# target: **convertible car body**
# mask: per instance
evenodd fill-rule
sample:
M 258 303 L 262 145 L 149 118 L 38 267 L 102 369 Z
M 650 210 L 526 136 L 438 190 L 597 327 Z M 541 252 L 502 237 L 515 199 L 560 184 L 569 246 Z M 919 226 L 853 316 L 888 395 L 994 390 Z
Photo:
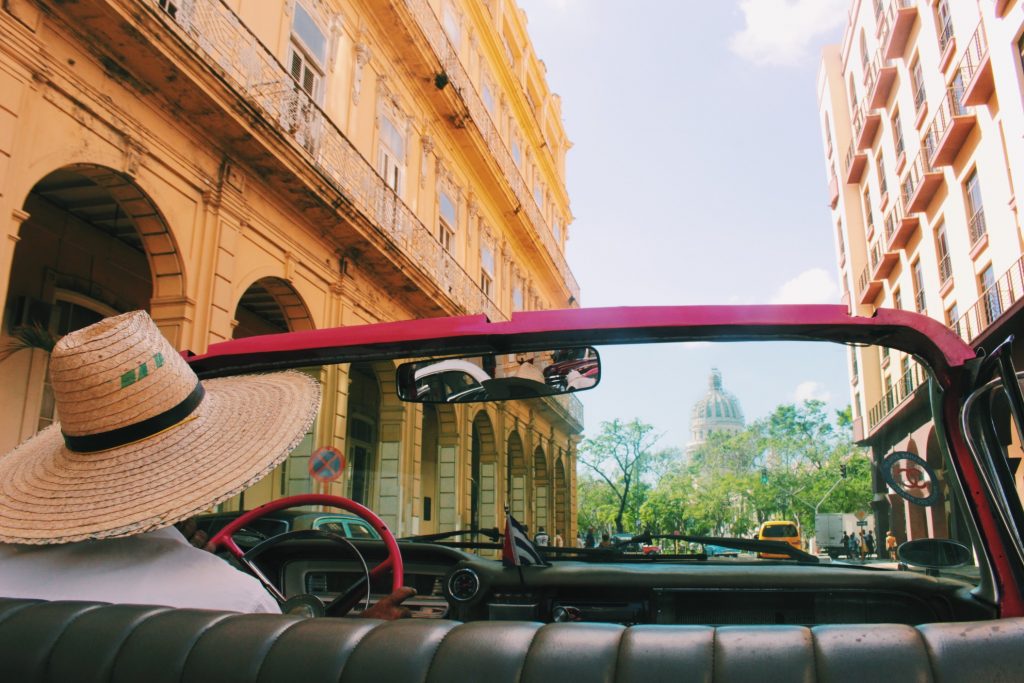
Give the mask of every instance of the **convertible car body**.
M 735 527 L 690 532 L 652 557 L 603 549 L 545 548 L 546 566 L 506 566 L 496 537 L 446 535 L 440 523 L 424 531 L 425 519 L 444 512 L 441 502 L 432 510 L 423 503 L 425 483 L 399 480 L 405 491 L 419 491 L 418 529 L 406 525 L 397 544 L 310 536 L 287 537 L 261 552 L 260 571 L 288 598 L 309 594 L 330 607 L 350 591 L 357 596 L 349 616 L 312 618 L 309 611 L 279 615 L 245 615 L 145 606 L 0 599 L 0 679 L 14 681 L 504 681 L 661 681 L 1024 680 L 1024 546 L 1021 542 L 1021 507 L 993 421 L 999 404 L 1019 400 L 1019 387 L 1008 385 L 1006 364 L 980 357 L 940 323 L 909 312 L 881 310 L 872 318 L 851 317 L 841 306 L 622 308 L 521 313 L 508 322 L 491 323 L 482 316 L 380 324 L 256 337 L 217 344 L 188 362 L 202 378 L 278 369 L 385 363 L 400 370 L 400 363 L 479 357 L 493 382 L 525 362 L 542 364 L 546 350 L 586 349 L 587 391 L 623 391 L 623 377 L 675 388 L 659 357 L 652 373 L 640 367 L 645 351 L 616 366 L 620 346 L 718 342 L 747 343 L 869 344 L 894 349 L 923 366 L 929 379 L 920 389 L 930 407 L 942 458 L 942 503 L 955 521 L 942 545 L 921 546 L 937 559 L 916 570 L 911 552 L 889 566 L 834 562 L 795 550 L 779 559 L 758 559 L 755 518 L 744 543 Z M 530 507 L 516 494 L 515 458 L 501 449 L 492 471 L 466 463 L 470 485 L 461 493 L 477 512 L 450 520 L 451 531 L 505 530 L 496 502 L 475 484 L 494 471 L 513 513 L 536 512 L 543 498 L 536 494 Z M 401 582 L 417 589 L 412 619 L 388 623 L 354 617 L 371 596 L 387 593 L 393 579 L 383 570 L 364 571 L 347 547 L 353 545 L 371 566 L 405 570 Z M 562 410 L 573 393 L 551 397 L 551 382 L 540 382 L 534 398 L 515 385 L 527 416 Z M 404 410 L 458 414 L 448 403 L 488 398 L 477 393 L 438 393 L 438 404 L 409 402 Z M 511 402 L 502 402 L 493 424 L 507 425 L 498 442 L 523 425 Z M 407 372 L 411 397 L 435 395 L 418 385 L 429 373 Z M 954 544 L 964 551 L 955 569 L 941 557 Z M 443 438 L 417 431 L 419 441 L 443 447 Z M 551 519 L 575 529 L 574 521 L 550 513 Z M 600 354 L 601 368 L 595 373 L 590 348 Z

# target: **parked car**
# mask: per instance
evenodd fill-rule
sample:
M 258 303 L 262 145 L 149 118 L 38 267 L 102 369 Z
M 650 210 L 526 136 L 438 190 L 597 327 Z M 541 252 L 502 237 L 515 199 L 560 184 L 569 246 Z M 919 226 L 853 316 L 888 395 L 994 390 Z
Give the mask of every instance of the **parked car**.
M 355 515 L 346 513 L 305 511 L 292 509 L 278 511 L 250 522 L 234 535 L 236 542 L 243 547 L 251 547 L 266 539 L 283 533 L 305 529 L 320 529 L 338 534 L 347 538 L 361 540 L 380 540 L 380 536 L 372 526 Z M 196 518 L 198 528 L 211 537 L 232 521 L 238 518 L 241 512 L 222 512 L 203 515 Z
M 501 543 L 440 540 L 436 535 L 402 542 L 354 541 L 370 566 L 370 590 L 380 596 L 397 584 L 414 584 L 427 602 L 412 621 L 385 623 L 348 618 L 232 614 L 131 605 L 0 600 L 0 660 L 5 680 L 196 681 L 479 680 L 610 680 L 651 682 L 689 676 L 704 680 L 1023 680 L 1024 663 L 1024 514 L 1001 437 L 990 428 L 1008 396 L 1023 405 L 1019 385 L 936 321 L 907 311 L 881 309 L 871 318 L 851 316 L 838 306 L 669 307 L 520 312 L 507 322 L 491 322 L 482 316 L 315 330 L 222 342 L 187 360 L 203 379 L 273 368 L 321 366 L 327 376 L 353 377 L 349 363 L 376 380 L 371 393 L 385 426 L 366 439 L 378 464 L 359 475 L 375 477 L 370 502 L 402 534 L 428 523 L 456 533 L 483 520 L 501 525 L 506 490 L 514 514 L 524 514 L 532 527 L 570 521 L 572 498 L 552 494 L 574 455 L 574 436 L 586 425 L 583 406 L 570 401 L 608 391 L 617 410 L 634 416 L 632 400 L 662 390 L 675 407 L 688 383 L 682 369 L 696 357 L 684 342 L 726 341 L 735 354 L 761 354 L 759 377 L 775 383 L 804 381 L 811 349 L 834 343 L 845 373 L 845 346 L 883 343 L 910 355 L 927 368 L 928 381 L 911 400 L 934 416 L 945 476 L 924 481 L 915 469 L 914 486 L 941 487 L 936 515 L 954 511 L 948 534 L 903 543 L 899 554 L 908 570 L 824 562 L 785 543 L 747 537 L 754 505 L 787 505 L 788 500 L 757 501 L 758 469 L 730 452 L 688 458 L 683 475 L 699 482 L 680 489 L 695 500 L 722 536 L 679 534 L 678 543 L 782 554 L 785 558 L 719 557 L 717 552 L 639 557 L 599 549 L 541 548 L 544 564 L 506 565 Z M 402 361 L 419 362 L 441 348 L 445 357 L 585 346 L 601 349 L 602 383 L 590 392 L 491 404 L 403 403 L 393 394 Z M 324 538 L 288 538 L 260 557 L 260 580 L 303 602 L 303 609 L 343 614 L 347 593 L 366 589 L 361 563 Z M 330 395 L 324 420 L 336 418 L 339 397 Z M 730 534 L 727 518 L 744 522 L 743 531 Z M 623 377 L 646 382 L 643 389 L 627 389 Z M 472 506 L 464 519 L 456 515 L 459 499 Z M 542 417 L 555 426 L 542 433 L 533 428 Z M 972 572 L 949 571 L 965 562 Z M 639 347 L 619 351 L 625 339 Z M 410 459 L 379 461 L 398 453 Z M 405 507 L 392 494 L 409 496 Z
M 801 546 L 801 536 L 799 528 L 796 522 L 785 520 L 765 521 L 759 529 L 757 539 L 784 542 L 799 550 Z M 785 559 L 786 555 L 759 552 L 758 557 L 764 558 Z

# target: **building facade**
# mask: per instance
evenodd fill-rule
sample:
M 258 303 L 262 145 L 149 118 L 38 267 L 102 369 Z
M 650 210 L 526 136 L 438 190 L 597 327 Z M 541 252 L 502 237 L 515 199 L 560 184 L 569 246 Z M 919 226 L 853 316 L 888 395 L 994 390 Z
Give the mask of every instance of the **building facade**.
M 580 292 L 564 257 L 571 215 L 565 184 L 566 137 L 558 97 L 550 92 L 527 35 L 525 14 L 510 0 L 90 0 L 74 3 L 10 0 L 0 8 L 0 217 L 0 293 L 3 342 L 30 328 L 55 337 L 111 314 L 145 308 L 176 347 L 202 353 L 213 342 L 258 334 L 448 315 L 483 314 L 500 321 L 516 311 L 577 306 Z M 325 388 L 322 416 L 302 446 L 271 476 L 227 506 L 249 508 L 277 496 L 312 491 L 306 460 L 317 446 L 334 446 L 346 453 L 349 467 L 327 490 L 365 502 L 402 535 L 498 524 L 506 501 L 525 522 L 575 535 L 575 446 L 582 429 L 582 407 L 574 397 L 546 400 L 536 408 L 402 405 L 393 398 L 394 364 L 377 362 L 310 370 Z M 0 361 L 0 453 L 56 420 L 43 350 L 20 350 Z
M 852 0 L 843 45 L 825 48 L 817 86 L 838 265 L 844 300 L 855 314 L 870 315 L 879 307 L 914 310 L 943 322 L 972 346 L 990 351 L 1010 334 L 1020 334 L 1024 267 L 1017 187 L 1024 193 L 1024 8 L 1018 0 L 963 2 L 956 0 Z M 850 348 L 848 360 L 856 438 L 869 446 L 877 465 L 892 451 L 910 451 L 926 461 L 938 474 L 942 497 L 935 506 L 915 506 L 892 493 L 875 470 L 873 505 L 879 529 L 893 529 L 899 541 L 932 536 L 958 537 L 965 533 L 956 507 L 942 481 L 946 475 L 930 415 L 926 376 L 911 356 L 877 348 Z M 1014 464 L 1019 464 L 1020 448 L 1007 429 L 1005 441 Z M 1021 469 L 1015 469 L 1019 490 L 1024 491 Z M 1019 343 L 1015 360 L 1020 369 L 1022 356 Z

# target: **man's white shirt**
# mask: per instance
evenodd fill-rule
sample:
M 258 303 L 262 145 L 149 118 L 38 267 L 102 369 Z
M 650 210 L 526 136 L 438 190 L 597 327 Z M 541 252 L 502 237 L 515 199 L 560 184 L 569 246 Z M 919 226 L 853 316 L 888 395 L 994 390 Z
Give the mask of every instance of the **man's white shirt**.
M 250 612 L 280 613 L 278 604 L 256 579 L 234 568 L 217 556 L 192 546 L 176 528 L 169 527 L 129 537 L 53 545 L 20 545 L 0 544 L 0 595 L 6 597 L 35 598 L 49 600 L 78 600 Z

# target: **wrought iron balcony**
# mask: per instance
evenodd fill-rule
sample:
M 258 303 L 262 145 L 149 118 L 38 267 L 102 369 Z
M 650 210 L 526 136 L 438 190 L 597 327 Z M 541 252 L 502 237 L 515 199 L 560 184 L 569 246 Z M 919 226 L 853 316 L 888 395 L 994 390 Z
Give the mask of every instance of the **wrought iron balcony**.
M 530 187 L 500 135 L 499 130 L 469 74 L 469 69 L 463 65 L 442 24 L 427 0 L 404 0 L 404 5 L 410 14 L 444 70 L 449 82 L 464 104 L 471 120 L 478 130 L 494 159 L 508 182 L 520 206 L 525 213 L 575 300 L 580 301 L 579 287 L 555 238 L 552 225 L 544 218 L 543 209 L 536 201 Z
M 897 69 L 894 63 L 884 57 L 880 48 L 868 67 L 866 78 L 867 101 L 869 109 L 875 110 L 885 107 L 897 73 Z
M 963 90 L 950 86 L 936 111 L 925 138 L 930 155 L 930 160 L 933 167 L 951 165 L 965 142 L 967 137 L 976 125 L 976 116 L 972 108 L 966 107 L 962 104 Z
M 919 225 L 919 219 L 916 214 L 904 215 L 901 202 L 894 202 L 884 220 L 884 227 L 888 250 L 893 251 L 902 248 Z
M 844 157 L 844 165 L 846 170 L 845 181 L 848 184 L 858 184 L 862 177 L 865 166 L 866 166 L 867 156 L 865 152 L 857 150 L 852 139 Z
M 987 235 L 987 228 L 984 211 L 984 207 L 979 207 L 970 218 L 968 223 L 970 241 L 972 249 L 980 243 Z
M 958 68 L 966 84 L 962 100 L 963 104 L 969 106 L 979 106 L 987 103 L 994 89 L 994 83 L 987 39 L 983 25 L 980 22 L 962 57 Z
M 901 375 L 896 384 L 886 391 L 878 402 L 869 410 L 868 421 L 869 429 L 873 429 L 914 394 L 917 388 L 923 385 L 927 379 L 927 375 L 921 366 L 917 363 L 912 363 L 906 371 Z
M 858 278 L 858 283 L 857 290 L 859 303 L 863 305 L 868 305 L 874 302 L 882 288 L 882 281 L 872 278 L 871 273 L 871 264 L 866 264 Z
M 886 33 L 882 36 L 883 54 L 886 59 L 893 59 L 903 57 L 909 35 L 918 15 L 918 0 L 893 0 L 887 13 L 886 22 Z
M 871 279 L 880 281 L 885 279 L 899 261 L 899 252 L 886 251 L 884 246 L 885 242 L 883 236 L 873 241 L 869 249 L 869 264 L 871 267 Z
M 863 100 L 854 110 L 852 121 L 856 150 L 866 150 L 872 146 L 881 121 L 881 115 L 877 110 L 869 108 L 867 100 Z
M 901 181 L 901 195 L 904 215 L 916 213 L 924 211 L 942 183 L 944 175 L 931 166 L 929 159 L 929 151 L 926 145 L 917 156 L 906 172 Z
M 1024 297 L 1024 256 L 1016 262 L 990 287 L 983 292 L 979 298 L 950 328 L 956 332 L 968 343 L 972 342 L 1002 317 L 1018 302 Z
M 222 77 L 253 106 L 267 122 L 277 126 L 305 157 L 353 206 L 366 220 L 386 235 L 397 250 L 430 276 L 455 303 L 468 313 L 485 313 L 493 319 L 506 319 L 497 305 L 481 290 L 476 281 L 441 245 L 432 232 L 400 198 L 317 104 L 296 82 L 270 51 L 227 6 L 218 0 L 190 0 L 177 4 L 174 13 L 163 10 L 172 20 L 180 37 L 199 55 L 220 70 Z

